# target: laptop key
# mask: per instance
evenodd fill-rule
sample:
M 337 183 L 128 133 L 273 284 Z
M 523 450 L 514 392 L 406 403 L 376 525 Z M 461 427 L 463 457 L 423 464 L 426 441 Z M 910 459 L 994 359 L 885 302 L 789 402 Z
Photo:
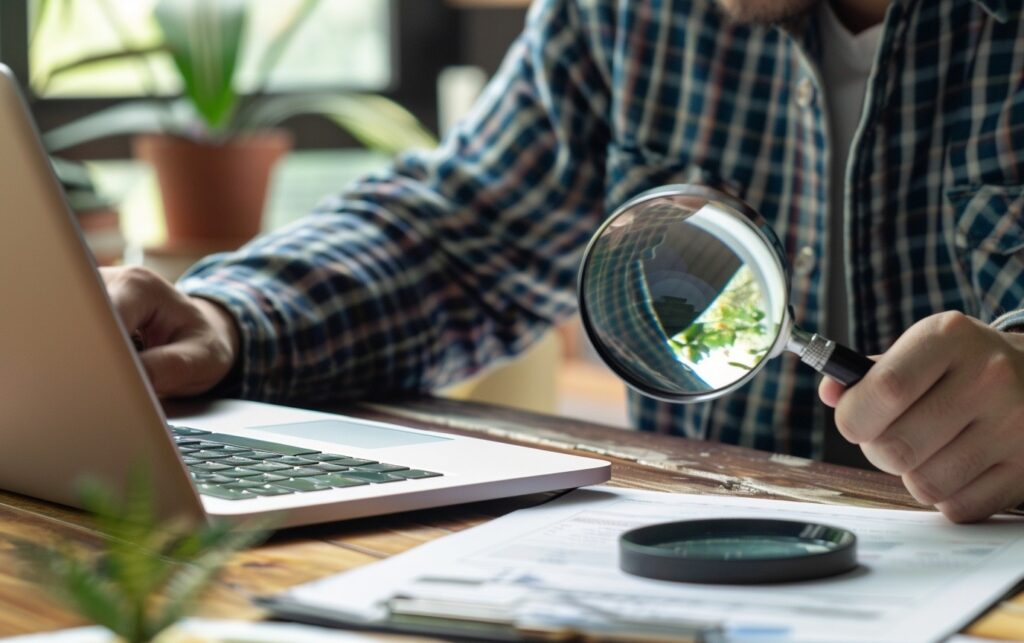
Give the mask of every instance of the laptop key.
M 170 426 L 169 428 L 174 435 L 189 436 L 209 434 L 209 431 L 186 427 L 174 426 Z
M 184 456 L 181 460 L 187 465 L 192 465 L 200 463 L 204 461 L 195 458 Z
M 376 472 L 372 472 L 350 471 L 343 474 L 335 474 L 344 477 L 368 482 L 377 484 L 382 483 L 387 483 L 400 481 L 404 481 L 405 478 L 394 476 L 388 473 Z
M 282 457 L 282 454 L 269 451 L 259 450 L 253 450 L 248 457 L 260 460 L 275 459 Z
M 229 489 L 216 485 L 199 484 L 198 489 L 199 493 L 203 495 L 207 495 L 229 500 L 240 500 L 257 497 L 246 491 L 233 489 Z
M 187 466 L 191 471 L 212 472 L 224 471 L 233 468 L 229 466 L 220 464 L 214 461 L 208 461 L 197 464 Z
M 213 442 L 206 440 L 201 440 L 201 441 L 191 446 L 196 446 L 202 449 L 219 449 L 223 448 L 223 444 L 217 442 Z
M 318 483 L 327 484 L 333 487 L 339 488 L 368 485 L 369 482 L 362 480 L 358 480 L 351 478 L 347 478 L 338 474 L 329 474 L 327 475 L 305 478 L 305 480 L 310 480 Z
M 288 472 L 279 472 L 283 475 L 286 474 L 296 478 L 322 475 L 325 472 L 318 468 L 308 467 L 298 467 L 300 468 L 295 468 Z
M 231 489 L 246 489 L 262 487 L 264 483 L 247 480 L 240 480 L 238 481 L 230 480 L 226 483 L 222 483 L 224 488 Z
M 191 445 L 196 445 L 202 441 L 198 438 L 190 436 L 174 436 L 174 442 L 180 446 Z
M 260 464 L 260 461 L 244 457 L 233 455 L 229 457 L 218 461 L 224 464 L 228 464 L 233 466 L 246 467 Z
M 317 454 L 319 451 L 311 449 L 235 435 L 216 433 L 212 433 L 203 437 L 209 440 L 216 441 L 220 443 L 227 444 L 278 453 L 282 455 L 290 455 Z
M 189 473 L 193 479 L 199 482 L 204 482 L 213 478 L 220 477 L 224 477 L 216 473 L 207 473 L 191 471 Z M 216 480 L 211 482 L 216 483 Z
M 392 475 L 409 479 L 419 479 L 435 477 L 439 477 L 444 474 L 423 470 L 411 470 L 396 471 L 389 473 Z
M 296 466 L 316 465 L 316 461 L 296 456 L 281 456 L 274 461 L 276 462 Z
M 375 464 L 363 465 L 354 467 L 354 470 L 358 471 L 379 472 L 387 472 L 407 470 L 409 468 L 404 466 L 385 463 L 377 463 Z
M 208 476 L 201 481 L 206 484 L 212 484 L 223 485 L 236 482 L 235 478 L 230 477 L 220 474 L 208 474 Z
M 335 454 L 320 453 L 318 454 L 312 454 L 305 456 L 306 458 L 320 462 L 331 462 L 337 460 L 341 460 L 347 457 Z
M 225 459 L 231 457 L 231 454 L 222 451 L 218 449 L 205 449 L 193 452 L 189 455 L 194 458 L 202 460 L 208 460 Z
M 338 465 L 332 462 L 320 462 L 316 464 L 316 468 L 326 472 L 338 472 L 345 471 L 349 470 L 349 467 L 343 466 Z
M 275 483 L 271 486 L 284 488 L 300 492 L 305 492 L 332 489 L 331 485 L 319 483 L 315 482 L 308 478 L 302 478 L 283 481 Z
M 221 472 L 222 475 L 238 478 L 247 478 L 263 474 L 248 467 L 235 467 Z
M 292 468 L 288 465 L 278 464 L 272 460 L 267 462 L 263 462 L 246 467 L 257 471 L 266 472 L 270 472 L 288 470 Z
M 272 483 L 287 480 L 287 477 L 273 474 L 260 474 L 260 475 L 251 477 L 246 479 L 248 481 L 258 482 L 262 484 Z
M 262 496 L 272 496 L 285 495 L 293 493 L 295 492 L 293 490 L 274 486 L 272 485 L 266 485 L 262 487 L 246 489 L 245 492 Z
M 331 464 L 351 467 L 368 465 L 373 464 L 377 464 L 377 461 L 351 457 L 346 456 L 336 460 L 332 460 Z
M 221 445 L 219 450 L 222 450 L 233 455 L 237 455 L 245 453 L 250 453 L 251 450 L 243 447 L 239 447 L 231 445 Z

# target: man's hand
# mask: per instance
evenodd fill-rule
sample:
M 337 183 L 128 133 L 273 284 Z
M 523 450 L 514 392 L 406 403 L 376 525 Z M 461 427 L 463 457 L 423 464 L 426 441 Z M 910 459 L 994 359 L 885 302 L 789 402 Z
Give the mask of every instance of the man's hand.
M 221 306 L 205 299 L 189 297 L 175 289 L 173 285 L 145 268 L 128 267 L 124 268 L 101 268 L 101 273 L 112 301 L 128 331 L 137 335 L 142 340 L 141 361 L 157 394 L 163 398 L 194 395 L 210 390 L 230 372 L 239 352 L 239 333 L 232 316 Z
M 920 502 L 935 506 L 954 523 L 980 520 L 1024 501 L 1024 335 L 1000 332 L 956 311 L 931 316 L 910 327 L 877 362 L 863 379 L 848 390 L 827 377 L 820 386 L 819 395 L 826 404 L 835 407 L 836 424 L 844 438 L 860 446 L 869 461 L 882 470 L 900 476 L 909 492 Z

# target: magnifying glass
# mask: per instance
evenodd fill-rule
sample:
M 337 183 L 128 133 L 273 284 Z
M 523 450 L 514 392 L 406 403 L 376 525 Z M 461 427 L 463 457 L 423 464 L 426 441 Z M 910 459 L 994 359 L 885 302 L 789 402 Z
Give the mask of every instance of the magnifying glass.
M 671 402 L 697 402 L 717 398 L 744 385 L 772 358 L 787 350 L 798 355 L 803 362 L 849 387 L 862 379 L 874 362 L 848 348 L 795 325 L 789 299 L 789 276 L 784 251 L 775 233 L 755 210 L 739 199 L 702 185 L 671 185 L 641 193 L 614 212 L 599 229 L 584 252 L 578 288 L 581 317 L 586 333 L 599 355 L 618 376 L 643 395 Z M 811 558 L 819 562 L 810 566 L 825 575 L 850 569 L 849 558 L 839 568 L 821 564 L 821 546 L 815 524 L 782 522 L 782 526 L 762 523 L 741 537 L 723 525 L 699 532 L 691 532 L 686 521 L 654 532 L 663 536 L 663 543 L 647 542 L 648 549 L 623 548 L 622 567 L 634 573 L 668 568 L 693 566 L 694 552 L 703 547 L 703 565 L 721 563 L 713 577 L 733 579 L 721 582 L 765 582 L 791 579 L 787 575 Z M 768 562 L 787 546 L 789 553 L 776 564 L 757 567 L 756 580 L 738 581 L 726 568 L 736 560 Z M 626 567 L 626 562 L 646 553 L 655 557 L 651 566 Z M 847 532 L 849 545 L 842 555 L 855 559 L 853 534 Z
M 786 350 L 797 354 L 803 362 L 849 387 L 858 382 L 874 363 L 849 348 L 795 326 L 789 300 L 789 278 L 784 252 L 776 235 L 755 210 L 739 199 L 700 185 L 671 185 L 644 192 L 623 205 L 606 220 L 585 249 L 579 276 L 578 293 L 582 323 L 593 346 L 610 368 L 631 387 L 644 395 L 672 402 L 697 402 L 719 397 L 745 384 L 771 359 Z

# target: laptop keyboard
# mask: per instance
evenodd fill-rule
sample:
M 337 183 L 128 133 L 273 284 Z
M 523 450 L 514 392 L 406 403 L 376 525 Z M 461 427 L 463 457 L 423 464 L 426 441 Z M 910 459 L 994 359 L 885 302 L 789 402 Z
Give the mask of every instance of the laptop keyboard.
M 343 455 L 323 452 L 285 444 L 185 427 L 171 426 L 172 435 L 200 494 L 231 500 L 282 495 L 437 477 L 440 473 Z

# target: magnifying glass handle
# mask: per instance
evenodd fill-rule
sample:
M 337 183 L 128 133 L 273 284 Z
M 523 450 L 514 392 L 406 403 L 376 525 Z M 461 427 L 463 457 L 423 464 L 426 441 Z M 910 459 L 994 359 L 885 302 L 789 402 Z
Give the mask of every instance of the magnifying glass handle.
M 841 344 L 832 342 L 834 346 L 831 356 L 819 371 L 831 377 L 848 388 L 857 383 L 868 371 L 875 364 L 872 360 Z
M 800 356 L 801 361 L 811 366 L 816 370 L 831 377 L 846 387 L 856 384 L 868 371 L 874 365 L 873 361 L 851 349 L 819 335 L 809 333 L 798 328 L 794 328 L 791 333 L 791 340 L 787 348 Z

